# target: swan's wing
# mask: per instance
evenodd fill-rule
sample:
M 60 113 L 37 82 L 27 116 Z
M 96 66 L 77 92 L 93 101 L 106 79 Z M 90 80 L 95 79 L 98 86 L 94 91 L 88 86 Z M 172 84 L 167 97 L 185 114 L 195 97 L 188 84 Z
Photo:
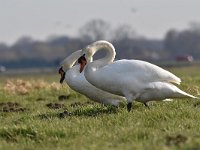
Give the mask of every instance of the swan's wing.
M 115 73 L 117 74 L 121 74 L 122 77 L 129 77 L 130 80 L 130 77 L 136 78 L 141 81 L 146 82 L 153 82 L 157 81 L 173 83 L 180 84 L 181 80 L 176 76 L 168 71 L 161 68 L 155 65 L 144 61 L 136 60 L 118 60 L 120 61 L 116 61 L 98 70 L 103 73 L 106 72 L 110 72 L 111 74 Z

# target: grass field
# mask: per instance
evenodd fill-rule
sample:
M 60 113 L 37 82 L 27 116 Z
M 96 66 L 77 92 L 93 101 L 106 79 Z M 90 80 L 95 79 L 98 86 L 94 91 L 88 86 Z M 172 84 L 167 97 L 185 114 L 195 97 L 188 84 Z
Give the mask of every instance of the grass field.
M 135 102 L 131 112 L 127 112 L 126 107 L 117 108 L 94 103 L 85 97 L 69 89 L 66 84 L 59 85 L 59 75 L 53 74 L 43 74 L 41 75 L 26 75 L 22 76 L 18 75 L 0 76 L 0 149 L 5 150 L 5 149 L 20 150 L 24 149 L 28 150 L 35 149 L 93 149 L 107 149 L 111 150 L 126 149 L 146 149 L 151 150 L 171 149 L 200 150 L 200 100 L 184 99 L 186 100 L 175 100 L 172 102 L 151 102 L 150 109 L 145 108 L 142 103 Z M 181 77 L 182 81 L 180 88 L 189 93 L 200 97 L 200 72 L 198 67 L 190 67 L 186 68 L 171 68 L 170 71 Z

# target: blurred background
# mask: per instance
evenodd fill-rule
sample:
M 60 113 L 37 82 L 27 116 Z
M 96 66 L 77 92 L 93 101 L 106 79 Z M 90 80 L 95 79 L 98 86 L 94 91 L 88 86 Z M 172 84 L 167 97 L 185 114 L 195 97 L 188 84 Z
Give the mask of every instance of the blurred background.
M 161 66 L 194 65 L 199 65 L 200 55 L 200 1 L 196 0 L 135 0 L 101 0 L 101 1 L 87 0 L 0 0 L 0 72 L 8 72 L 13 70 L 17 71 L 36 70 L 46 70 L 51 69 L 55 70 L 59 67 L 59 63 L 66 57 L 74 51 L 82 48 L 94 41 L 103 39 L 112 42 L 116 49 L 117 54 L 115 59 L 139 59 L 146 60 Z

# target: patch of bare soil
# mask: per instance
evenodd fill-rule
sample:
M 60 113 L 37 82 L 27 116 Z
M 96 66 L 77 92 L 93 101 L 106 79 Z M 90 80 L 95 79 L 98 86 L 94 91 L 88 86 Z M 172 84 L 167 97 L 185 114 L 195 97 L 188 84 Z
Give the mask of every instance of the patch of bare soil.
M 68 116 L 71 116 L 72 115 L 71 112 L 67 111 L 69 110 L 64 110 L 64 112 L 60 113 L 59 114 L 59 118 L 64 118 Z
M 15 102 L 4 102 L 0 103 L 0 111 L 3 112 L 23 112 L 27 110 L 26 108 L 22 107 L 19 103 Z
M 181 144 L 185 143 L 188 139 L 186 136 L 179 134 L 175 136 L 166 136 L 166 145 L 169 146 L 176 145 L 174 146 L 179 146 Z
M 200 102 L 198 102 L 194 104 L 194 107 L 200 107 Z
M 70 95 L 61 95 L 59 96 L 58 97 L 59 101 L 63 101 L 69 99 L 70 97 Z
M 64 108 L 66 106 L 64 104 L 54 103 L 49 103 L 45 105 L 47 106 L 47 107 L 51 109 L 57 109 Z

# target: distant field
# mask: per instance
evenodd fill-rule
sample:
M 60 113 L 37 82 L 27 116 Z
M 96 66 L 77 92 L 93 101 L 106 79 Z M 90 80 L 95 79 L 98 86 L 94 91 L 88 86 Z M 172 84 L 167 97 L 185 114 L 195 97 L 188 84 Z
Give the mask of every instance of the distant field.
M 28 149 L 28 150 L 35 149 L 79 149 L 77 150 L 86 149 L 98 150 L 107 149 L 112 150 L 131 149 L 129 150 L 138 149 L 159 150 L 163 149 L 167 150 L 169 149 L 200 150 L 200 100 L 184 99 L 186 100 L 175 100 L 172 102 L 152 102 L 149 109 L 145 108 L 141 103 L 135 102 L 132 111 L 128 113 L 125 106 L 118 108 L 102 105 L 94 102 L 68 88 L 66 84 L 59 85 L 59 76 L 55 73 L 44 73 L 42 74 L 28 74 L 24 75 L 20 74 L 15 75 L 11 74 L 0 75 L 0 149 L 4 150 L 7 149 L 17 150 Z M 177 68 L 167 68 L 182 79 L 182 84 L 178 87 L 189 93 L 200 97 L 200 71 L 199 67 L 181 67 Z

